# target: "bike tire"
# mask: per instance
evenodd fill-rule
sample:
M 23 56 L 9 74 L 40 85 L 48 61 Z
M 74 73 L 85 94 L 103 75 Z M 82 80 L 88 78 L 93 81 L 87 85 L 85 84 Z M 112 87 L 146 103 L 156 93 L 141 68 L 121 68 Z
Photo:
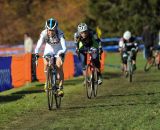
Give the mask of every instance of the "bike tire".
M 94 85 L 93 83 L 93 89 L 94 97 L 98 96 L 97 95 L 98 89 L 98 73 L 96 68 L 95 67 L 93 74 L 93 81 Z
M 53 104 L 53 95 L 52 82 L 52 74 L 50 70 L 51 69 L 48 69 L 47 74 L 47 84 L 46 89 L 48 104 L 48 109 L 51 110 L 52 110 Z
M 89 65 L 87 65 L 86 70 L 85 83 L 86 91 L 88 99 L 91 99 L 92 95 L 92 83 L 91 78 L 92 80 L 91 66 Z
M 56 103 L 56 108 L 60 108 L 61 104 L 61 96 L 59 96 L 56 94 L 54 95 Z
M 131 62 L 133 61 L 129 61 L 128 64 L 128 68 L 129 78 L 129 82 L 132 82 L 133 74 L 133 67 Z
M 147 72 L 151 69 L 155 62 L 155 57 L 152 57 L 152 60 L 150 64 L 148 61 L 148 59 L 144 67 L 144 71 Z
M 53 74 L 53 81 L 54 93 L 54 97 L 56 105 L 56 108 L 60 108 L 61 104 L 61 95 L 60 97 L 57 93 L 57 89 L 56 84 L 57 86 L 56 79 L 57 81 L 56 76 L 56 74 Z

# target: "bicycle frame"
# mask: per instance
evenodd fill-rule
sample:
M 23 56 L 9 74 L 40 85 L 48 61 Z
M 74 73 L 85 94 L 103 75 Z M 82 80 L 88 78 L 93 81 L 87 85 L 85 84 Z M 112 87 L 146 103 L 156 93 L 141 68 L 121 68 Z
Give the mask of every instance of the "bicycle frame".
M 93 53 L 92 52 L 88 52 L 89 56 L 88 59 L 89 57 L 89 63 L 87 64 L 86 71 L 86 76 L 85 81 L 86 79 L 86 83 L 85 86 L 86 84 L 87 96 L 90 100 L 92 96 L 93 93 L 95 98 L 97 96 L 98 82 L 98 75 L 97 73 L 98 71 L 95 65 L 93 59 L 93 55 L 92 55 Z

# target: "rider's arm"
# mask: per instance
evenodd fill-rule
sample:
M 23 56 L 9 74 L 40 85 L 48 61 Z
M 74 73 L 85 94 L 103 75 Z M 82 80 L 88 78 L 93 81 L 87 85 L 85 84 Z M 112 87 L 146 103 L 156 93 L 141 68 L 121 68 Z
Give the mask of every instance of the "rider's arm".
M 138 43 L 135 42 L 135 44 L 134 42 L 135 49 L 138 53 Z
M 60 56 L 58 55 L 62 54 L 66 52 L 66 45 L 65 41 L 64 36 L 62 36 L 60 37 L 60 41 L 62 48 L 62 49 L 58 51 L 57 55 Z
M 133 45 L 133 47 L 137 53 L 138 51 L 138 43 L 135 37 L 131 37 L 131 42 Z
M 38 53 L 41 46 L 44 41 L 44 36 L 43 32 L 41 32 L 40 37 L 37 43 L 37 45 L 35 49 L 35 54 L 37 54 Z
M 74 32 L 74 42 L 77 43 L 79 39 L 79 35 L 77 31 L 75 34 Z
M 76 48 L 76 53 L 79 53 L 79 35 L 77 31 L 75 34 L 74 32 L 74 41 Z
M 123 51 L 124 43 L 123 39 L 120 39 L 119 44 L 119 51 L 122 52 Z

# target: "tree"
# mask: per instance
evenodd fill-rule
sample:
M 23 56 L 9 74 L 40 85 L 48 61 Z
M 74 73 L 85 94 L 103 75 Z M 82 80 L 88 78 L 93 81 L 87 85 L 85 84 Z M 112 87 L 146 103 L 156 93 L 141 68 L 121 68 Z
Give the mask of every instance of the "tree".
M 91 0 L 93 1 L 89 1 L 89 11 L 87 15 L 86 22 L 93 27 L 95 27 L 98 25 L 102 28 L 103 34 L 104 37 L 109 36 L 121 36 L 125 30 L 129 30 L 136 35 L 141 35 L 142 29 L 144 25 L 150 24 L 152 27 L 153 31 L 157 32 L 157 26 L 158 26 L 160 22 L 160 18 L 158 16 L 160 15 L 159 10 L 160 12 L 160 1 L 158 0 L 109 0 L 100 0 L 102 1 L 96 0 Z

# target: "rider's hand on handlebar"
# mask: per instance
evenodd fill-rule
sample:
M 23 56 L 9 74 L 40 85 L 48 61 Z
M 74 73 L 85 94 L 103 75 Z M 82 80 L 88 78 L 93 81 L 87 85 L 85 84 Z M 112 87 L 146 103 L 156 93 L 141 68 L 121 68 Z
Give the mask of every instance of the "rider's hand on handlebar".
M 79 49 L 77 47 L 76 49 L 76 53 L 78 54 L 79 53 Z
M 103 53 L 103 50 L 101 46 L 99 49 L 99 52 L 100 54 Z
M 153 47 L 150 47 L 151 52 L 153 49 Z
M 39 57 L 39 54 L 37 52 L 35 55 L 35 56 L 36 61 Z

